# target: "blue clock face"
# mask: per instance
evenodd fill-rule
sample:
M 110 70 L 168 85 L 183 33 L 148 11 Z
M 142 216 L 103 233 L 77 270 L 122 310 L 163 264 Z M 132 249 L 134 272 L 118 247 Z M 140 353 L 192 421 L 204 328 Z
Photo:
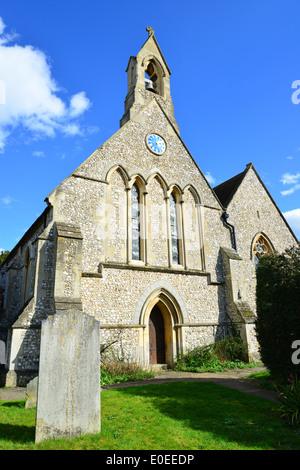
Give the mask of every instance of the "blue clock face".
M 148 135 L 146 140 L 148 148 L 154 153 L 158 155 L 162 155 L 165 151 L 166 150 L 166 146 L 165 142 L 161 137 L 156 134 L 151 134 L 149 135 Z

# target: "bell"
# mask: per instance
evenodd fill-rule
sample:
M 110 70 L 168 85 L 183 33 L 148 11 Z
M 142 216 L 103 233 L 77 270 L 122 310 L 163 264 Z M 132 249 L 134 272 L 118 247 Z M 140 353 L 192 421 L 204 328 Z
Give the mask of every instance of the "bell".
M 146 82 L 145 85 L 146 90 L 153 92 L 155 92 L 156 84 L 150 80 L 146 79 L 145 82 Z

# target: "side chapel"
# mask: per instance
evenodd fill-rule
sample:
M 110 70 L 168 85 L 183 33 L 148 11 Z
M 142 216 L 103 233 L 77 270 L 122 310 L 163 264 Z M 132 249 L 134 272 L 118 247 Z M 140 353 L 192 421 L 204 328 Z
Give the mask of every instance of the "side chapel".
M 100 321 L 101 344 L 105 344 L 118 338 L 126 355 L 148 368 L 158 364 L 172 365 L 178 354 L 197 346 L 211 343 L 227 334 L 231 323 L 236 325 L 247 347 L 249 359 L 258 359 L 258 347 L 255 335 L 255 304 L 256 264 L 260 257 L 274 251 L 281 252 L 299 242 L 295 236 L 251 163 L 237 175 L 213 189 L 206 179 L 181 138 L 170 91 L 170 70 L 157 42 L 152 28 L 147 28 L 149 36 L 138 54 L 130 57 L 127 68 L 128 86 L 124 114 L 120 121 L 120 129 L 46 197 L 47 207 L 10 253 L 0 268 L 0 340 L 5 346 L 5 363 L 2 367 L 7 385 L 24 385 L 38 373 L 41 321 L 61 310 L 75 309 L 91 315 Z

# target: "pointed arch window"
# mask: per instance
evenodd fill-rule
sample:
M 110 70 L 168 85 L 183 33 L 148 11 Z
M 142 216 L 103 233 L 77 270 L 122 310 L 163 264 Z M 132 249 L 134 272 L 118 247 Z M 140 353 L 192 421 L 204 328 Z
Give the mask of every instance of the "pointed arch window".
M 132 241 L 132 260 L 141 260 L 141 244 L 140 221 L 140 195 L 138 185 L 134 184 L 131 190 L 131 219 Z
M 179 264 L 180 260 L 179 251 L 179 247 L 178 226 L 178 218 L 176 204 L 176 199 L 173 193 L 171 193 L 170 198 L 170 213 L 171 235 L 171 242 L 172 262 L 175 264 Z
M 260 258 L 264 257 L 263 256 L 272 254 L 273 250 L 270 243 L 266 238 L 264 235 L 260 234 L 255 240 L 253 246 L 253 257 L 255 265 L 255 269 L 257 266 Z

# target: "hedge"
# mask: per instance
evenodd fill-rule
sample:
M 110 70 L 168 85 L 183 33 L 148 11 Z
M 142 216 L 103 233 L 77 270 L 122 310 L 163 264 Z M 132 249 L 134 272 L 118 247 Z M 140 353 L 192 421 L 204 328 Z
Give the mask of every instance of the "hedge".
M 275 376 L 287 378 L 291 374 L 300 378 L 300 364 L 296 364 L 292 359 L 292 354 L 298 351 L 292 348 L 294 341 L 300 341 L 300 247 L 299 246 L 287 250 L 282 254 L 274 254 L 261 258 L 257 267 L 257 283 L 256 292 L 257 310 L 256 331 L 262 360 L 265 365 Z M 300 349 L 298 356 L 300 360 Z

